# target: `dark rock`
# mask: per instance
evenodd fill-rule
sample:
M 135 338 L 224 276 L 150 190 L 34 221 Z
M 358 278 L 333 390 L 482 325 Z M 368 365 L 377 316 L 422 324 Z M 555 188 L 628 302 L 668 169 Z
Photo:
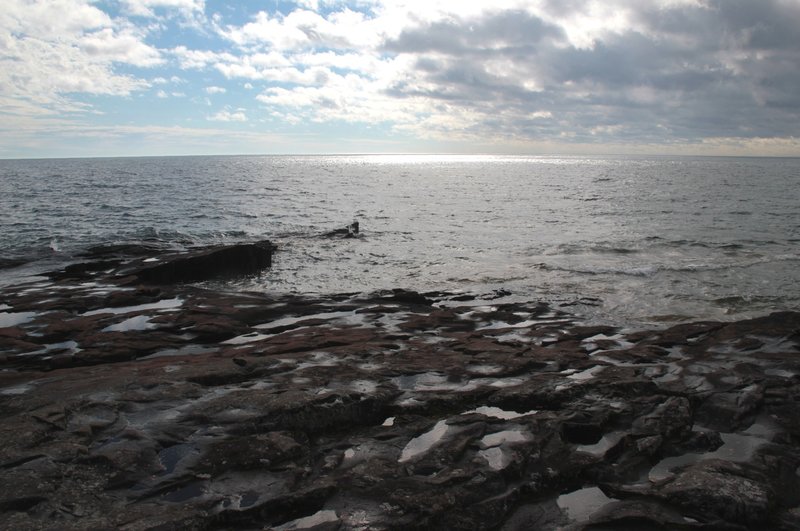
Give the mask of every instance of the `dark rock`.
M 718 393 L 714 393 L 701 403 L 695 414 L 696 421 L 708 428 L 726 432 L 736 431 L 743 426 L 750 425 L 763 400 L 763 387 L 754 384 L 737 391 Z
M 324 234 L 323 236 L 328 238 L 335 237 L 354 238 L 359 235 L 359 222 L 354 220 L 351 224 L 343 228 L 337 229 Z
M 387 302 L 392 302 L 409 305 L 414 305 L 431 306 L 434 301 L 423 295 L 417 292 L 400 289 L 395 289 L 381 296 L 381 299 Z
M 29 510 L 33 507 L 47 500 L 47 498 L 39 496 L 27 496 L 24 497 L 4 499 L 0 499 L 0 512 L 11 511 L 25 512 Z
M 188 253 L 188 254 L 166 259 L 164 263 L 140 269 L 136 274 L 141 281 L 150 283 L 163 284 L 197 282 L 216 278 L 257 273 L 266 268 L 271 266 L 272 254 L 275 248 L 269 240 L 256 243 L 240 244 Z
M 599 441 L 603 434 L 603 429 L 601 425 L 595 423 L 565 422 L 562 426 L 562 434 L 566 441 L 573 444 L 581 444 L 586 445 L 593 444 Z
M 109 272 L 98 265 L 83 269 L 95 282 L 63 278 L 43 288 L 3 287 L 0 296 L 16 312 L 30 312 L 30 320 L 0 333 L 0 529 L 170 529 L 263 528 L 358 529 L 800 529 L 800 476 L 800 408 L 799 313 L 785 313 L 732 323 L 703 323 L 629 333 L 610 327 L 584 326 L 574 318 L 537 302 L 458 306 L 459 295 L 396 290 L 370 295 L 311 297 L 219 292 L 179 283 L 186 276 L 169 273 L 177 285 L 116 289 L 150 263 L 121 251 L 105 255 L 123 260 Z M 600 504 L 593 512 L 559 507 L 559 497 L 580 491 Z M 210 250 L 178 256 L 158 255 L 160 267 Z M 596 340 L 592 351 L 584 340 L 599 333 L 621 335 L 620 339 Z M 135 326 L 108 329 L 131 319 Z
M 24 264 L 28 261 L 24 259 L 8 258 L 0 258 L 0 270 L 5 269 L 10 269 Z
M 582 529 L 589 531 L 613 530 L 618 531 L 628 530 L 632 531 L 639 530 L 666 531 L 674 529 L 682 529 L 687 527 L 687 522 L 681 513 L 664 504 L 649 500 L 627 500 L 609 504 L 591 517 L 590 523 Z
M 90 278 L 92 273 L 95 273 L 113 268 L 121 264 L 121 260 L 103 260 L 99 261 L 87 262 L 68 265 L 62 270 L 49 273 L 50 278 L 57 279 L 81 279 Z
M 196 468 L 200 472 L 207 472 L 213 475 L 217 475 L 227 472 L 238 470 L 252 471 L 274 467 L 289 460 L 295 460 L 307 452 L 306 446 L 299 443 L 289 432 L 270 432 L 251 436 L 237 437 L 212 445 L 201 459 Z
M 682 472 L 660 489 L 660 495 L 670 502 L 705 517 L 710 514 L 731 522 L 743 522 L 749 525 L 764 524 L 775 505 L 775 493 L 758 473 L 744 466 L 720 460 L 702 461 Z

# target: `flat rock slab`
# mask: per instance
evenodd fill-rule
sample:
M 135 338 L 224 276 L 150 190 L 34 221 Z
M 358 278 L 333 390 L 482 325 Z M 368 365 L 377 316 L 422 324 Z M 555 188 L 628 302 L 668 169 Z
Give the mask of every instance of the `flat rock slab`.
M 800 313 L 784 312 L 741 322 L 680 324 L 667 329 L 624 332 L 613 327 L 587 326 L 568 314 L 539 302 L 517 302 L 506 294 L 474 295 L 396 291 L 320 298 L 219 292 L 181 283 L 143 282 L 142 271 L 156 263 L 143 255 L 109 257 L 98 251 L 98 258 L 75 274 L 3 289 L 0 338 L 0 529 L 203 529 L 226 528 L 323 529 L 797 529 L 800 525 L 800 450 Z

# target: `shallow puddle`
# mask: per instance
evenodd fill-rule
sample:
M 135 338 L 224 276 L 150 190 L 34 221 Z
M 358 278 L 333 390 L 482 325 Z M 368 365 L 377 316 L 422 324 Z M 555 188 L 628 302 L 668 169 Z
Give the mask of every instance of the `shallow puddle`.
M 302 362 L 297 365 L 296 370 L 300 370 L 312 367 L 332 367 L 338 365 L 341 361 L 341 359 L 326 352 L 316 352 L 311 356 L 311 360 Z
M 206 494 L 205 483 L 201 482 L 194 482 L 182 487 L 181 487 L 166 494 L 161 498 L 165 501 L 175 503 L 184 503 L 192 499 L 201 497 Z
M 0 328 L 17 326 L 31 321 L 37 314 L 36 312 L 0 312 Z
M 33 386 L 29 384 L 21 384 L 0 389 L 0 395 L 8 396 L 12 396 L 21 395 L 33 390 Z
M 367 380 L 356 380 L 350 383 L 350 388 L 355 392 L 363 394 L 371 394 L 375 392 L 378 386 L 379 385 L 375 382 Z
M 174 349 L 166 349 L 144 357 L 138 358 L 140 360 L 145 360 L 162 357 L 190 355 L 203 354 L 213 352 L 217 350 L 216 348 L 197 345 L 188 345 Z
M 139 311 L 160 310 L 171 309 L 180 307 L 183 303 L 182 299 L 178 297 L 171 299 L 164 299 L 153 303 L 149 303 L 131 306 L 111 308 L 103 308 L 86 312 L 80 315 L 87 316 L 98 315 L 103 313 L 118 314 L 130 313 Z
M 489 324 L 476 328 L 476 331 L 480 331 L 502 329 L 518 329 L 531 328 L 535 326 L 550 325 L 563 325 L 572 324 L 570 319 L 547 320 L 541 319 L 530 319 L 520 322 L 511 324 L 503 321 L 494 321 Z
M 339 312 L 326 312 L 322 313 L 282 318 L 269 322 L 256 325 L 252 328 L 263 330 L 267 330 L 279 328 L 292 328 L 301 323 L 312 320 L 331 320 L 344 317 L 353 316 L 353 311 L 341 311 Z
M 152 316 L 144 315 L 140 315 L 126 319 L 116 324 L 105 327 L 100 331 L 105 332 L 117 332 L 140 331 L 156 328 L 155 324 L 149 323 Z
M 577 381 L 583 381 L 588 380 L 594 378 L 596 374 L 603 370 L 606 367 L 603 365 L 598 365 L 588 369 L 568 375 L 567 378 Z
M 769 376 L 774 376 L 782 378 L 790 379 L 796 376 L 799 373 L 795 372 L 781 369 L 768 369 L 763 372 Z
M 442 374 L 433 372 L 419 374 L 403 375 L 392 378 L 390 381 L 401 390 L 408 391 L 432 391 L 455 390 L 463 387 L 461 380 L 451 380 L 446 376 Z
M 520 377 L 463 379 L 459 376 L 449 376 L 434 372 L 400 376 L 389 379 L 399 390 L 410 391 L 426 392 L 443 391 L 466 392 L 476 389 L 481 386 L 485 386 L 499 388 L 510 387 L 522 384 L 528 380 Z
M 500 447 L 492 447 L 487 449 L 479 451 L 477 455 L 485 460 L 490 468 L 494 470 L 502 470 L 510 464 L 511 459 L 506 451 Z
M 312 515 L 291 521 L 279 526 L 274 527 L 275 531 L 285 531 L 310 529 L 327 524 L 333 524 L 340 521 L 336 511 L 332 510 L 320 510 Z
M 19 354 L 19 356 L 32 356 L 46 354 L 52 352 L 68 351 L 71 356 L 82 350 L 79 346 L 77 342 L 73 340 L 63 342 L 45 345 L 44 348 L 36 351 Z
M 567 516 L 572 521 L 583 521 L 587 519 L 603 507 L 617 500 L 607 497 L 602 490 L 596 487 L 590 487 L 581 489 L 559 496 L 556 501 L 557 505 Z
M 465 367 L 467 371 L 475 374 L 486 375 L 490 375 L 499 373 L 503 371 L 503 367 L 496 365 L 470 364 Z
M 526 442 L 530 439 L 528 434 L 519 429 L 513 430 L 506 430 L 486 435 L 478 442 L 479 446 L 483 449 L 500 446 L 501 445 Z
M 186 444 L 180 444 L 162 449 L 158 454 L 159 460 L 164 469 L 161 473 L 163 475 L 169 475 L 173 473 L 181 462 L 182 461 L 193 454 L 197 454 L 197 450 L 192 445 Z
M 494 336 L 494 340 L 500 343 L 531 343 L 534 339 L 518 332 L 511 332 L 500 335 Z
M 618 443 L 626 433 L 624 432 L 613 432 L 606 434 L 596 443 L 589 445 L 581 445 L 575 448 L 578 451 L 583 452 L 598 457 L 604 456 L 606 452 Z
M 255 331 L 250 333 L 234 337 L 230 339 L 221 342 L 221 344 L 232 345 L 240 345 L 263 340 L 272 337 L 272 335 L 256 333 Z
M 488 417 L 492 417 L 507 420 L 515 419 L 521 417 L 537 413 L 537 410 L 532 410 L 524 413 L 520 413 L 513 411 L 507 411 L 497 407 L 482 406 L 475 409 L 462 413 L 465 414 L 477 413 Z
M 445 420 L 441 420 L 435 424 L 433 428 L 419 436 L 414 438 L 409 441 L 402 451 L 399 462 L 406 462 L 421 454 L 425 453 L 442 440 L 450 429 Z
M 653 482 L 660 481 L 674 475 L 673 469 L 708 459 L 720 459 L 735 462 L 745 462 L 751 459 L 756 450 L 768 442 L 776 432 L 773 422 L 766 417 L 762 417 L 742 433 L 720 433 L 724 445 L 714 451 L 703 453 L 689 453 L 679 456 L 665 458 L 654 466 L 648 474 L 648 479 Z

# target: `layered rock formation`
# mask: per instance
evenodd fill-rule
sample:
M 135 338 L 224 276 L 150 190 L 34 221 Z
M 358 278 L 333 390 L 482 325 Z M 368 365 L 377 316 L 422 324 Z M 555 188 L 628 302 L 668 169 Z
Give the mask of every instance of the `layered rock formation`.
M 401 291 L 322 298 L 221 293 L 188 285 L 145 281 L 154 259 L 97 256 L 77 273 L 3 290 L 0 302 L 0 470 L 0 528 L 9 529 L 558 529 L 797 529 L 800 525 L 800 407 L 800 314 L 787 312 L 735 323 L 704 322 L 638 331 L 583 325 L 567 313 L 540 303 L 515 301 L 504 292 L 479 296 Z M 187 258 L 159 256 L 160 263 Z

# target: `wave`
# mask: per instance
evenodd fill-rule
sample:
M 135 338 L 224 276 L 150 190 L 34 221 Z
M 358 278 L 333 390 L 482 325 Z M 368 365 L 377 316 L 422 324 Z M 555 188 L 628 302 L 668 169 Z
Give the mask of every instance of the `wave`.
M 733 241 L 704 241 L 689 239 L 667 239 L 657 236 L 648 236 L 637 240 L 619 241 L 603 241 L 568 243 L 553 246 L 553 247 L 539 252 L 548 256 L 567 255 L 609 254 L 613 255 L 636 254 L 651 252 L 661 249 L 672 250 L 687 250 L 692 253 L 696 253 L 700 249 L 718 250 L 730 252 L 757 253 L 764 253 L 766 248 L 773 246 L 784 247 L 792 244 L 793 240 L 784 241 L 745 239 Z
M 686 273 L 716 271 L 746 268 L 764 264 L 795 261 L 800 261 L 800 255 L 794 254 L 767 257 L 734 263 L 697 263 L 678 265 L 650 264 L 642 265 L 628 265 L 616 266 L 594 265 L 563 266 L 544 263 L 539 263 L 534 265 L 537 269 L 551 271 L 560 271 L 590 275 L 617 275 L 639 277 L 652 277 L 661 272 L 682 272 Z

